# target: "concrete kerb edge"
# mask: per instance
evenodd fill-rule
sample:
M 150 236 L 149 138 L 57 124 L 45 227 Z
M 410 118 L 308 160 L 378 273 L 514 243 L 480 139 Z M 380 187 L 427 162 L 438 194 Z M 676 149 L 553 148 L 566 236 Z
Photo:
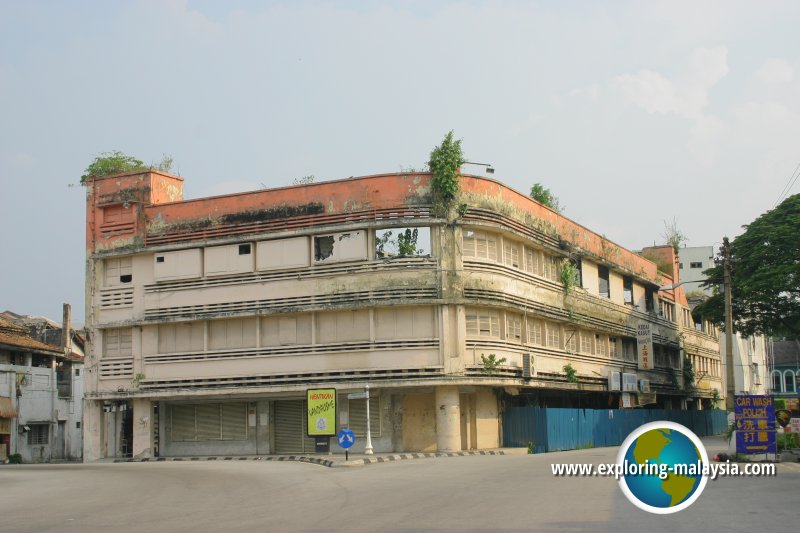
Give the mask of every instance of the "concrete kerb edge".
M 374 464 L 407 460 L 453 457 L 487 455 L 509 455 L 516 454 L 516 449 L 508 450 L 475 450 L 452 452 L 413 452 L 374 456 L 344 461 L 340 461 L 313 456 L 299 455 L 257 456 L 219 456 L 197 457 L 167 457 L 132 459 L 115 459 L 113 463 L 152 462 L 181 461 L 214 461 L 218 460 L 229 461 L 235 460 L 242 461 L 279 461 L 302 462 L 328 467 L 353 467 Z

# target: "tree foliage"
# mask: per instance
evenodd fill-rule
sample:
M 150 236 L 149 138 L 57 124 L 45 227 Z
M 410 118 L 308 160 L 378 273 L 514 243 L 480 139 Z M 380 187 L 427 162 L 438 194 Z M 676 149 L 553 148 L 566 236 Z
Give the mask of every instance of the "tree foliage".
M 163 154 L 161 160 L 147 165 L 140 160 L 134 157 L 117 150 L 100 153 L 87 167 L 81 177 L 81 184 L 85 184 L 89 178 L 96 178 L 116 174 L 135 171 L 152 170 L 154 169 L 165 172 L 171 172 L 174 164 L 174 160 L 172 156 L 168 154 Z
M 760 334 L 779 336 L 800 337 L 800 193 L 786 199 L 774 209 L 762 215 L 746 227 L 745 232 L 730 243 L 732 279 L 733 328 L 747 335 Z M 719 323 L 724 322 L 724 297 L 721 291 L 694 309 L 694 313 Z M 708 280 L 704 285 L 709 286 L 723 282 L 723 268 L 721 264 L 704 272 Z
M 463 152 L 461 146 L 462 140 L 454 140 L 452 129 L 444 138 L 441 144 L 433 149 L 430 155 L 428 165 L 432 174 L 432 187 L 436 200 L 449 204 L 455 197 L 459 190 L 458 180 L 460 167 L 465 163 Z
M 540 183 L 535 183 L 532 187 L 530 193 L 531 198 L 559 213 L 561 212 L 563 208 L 558 197 L 551 192 L 550 190 Z

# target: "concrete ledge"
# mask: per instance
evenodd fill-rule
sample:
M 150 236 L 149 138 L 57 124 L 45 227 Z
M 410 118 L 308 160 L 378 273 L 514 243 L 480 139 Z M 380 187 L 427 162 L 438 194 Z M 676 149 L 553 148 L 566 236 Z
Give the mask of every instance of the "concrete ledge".
M 283 455 L 243 456 L 167 457 L 132 459 L 114 459 L 114 463 L 158 462 L 177 461 L 234 461 L 277 461 L 300 462 L 315 464 L 327 467 L 349 467 L 406 460 L 452 457 L 488 455 L 492 456 L 505 455 L 520 455 L 527 454 L 527 448 L 504 448 L 506 449 L 482 450 L 469 450 L 453 452 L 414 452 L 391 454 L 379 454 L 366 456 L 362 454 L 348 460 L 341 454 L 323 456 L 303 455 Z

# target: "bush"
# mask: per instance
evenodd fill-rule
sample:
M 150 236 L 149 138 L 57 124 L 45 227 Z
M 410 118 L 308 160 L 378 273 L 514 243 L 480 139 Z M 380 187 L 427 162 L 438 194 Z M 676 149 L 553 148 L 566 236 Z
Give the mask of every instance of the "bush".
M 16 454 L 11 454 L 8 456 L 8 460 L 10 464 L 23 464 L 22 456 L 18 453 L 14 453 Z

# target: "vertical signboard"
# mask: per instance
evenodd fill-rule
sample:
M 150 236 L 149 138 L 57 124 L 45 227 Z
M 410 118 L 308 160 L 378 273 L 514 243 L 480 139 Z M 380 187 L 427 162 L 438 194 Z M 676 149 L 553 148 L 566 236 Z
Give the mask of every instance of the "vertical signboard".
M 736 395 L 734 405 L 735 409 L 736 435 L 736 445 L 737 453 L 756 454 L 776 453 L 775 411 L 774 400 L 773 396 L 759 395 Z
M 332 436 L 336 435 L 336 389 L 307 389 L 307 432 L 309 437 L 324 436 Z
M 653 339 L 652 335 L 651 324 L 646 322 L 639 322 L 637 329 L 637 341 L 638 363 L 638 369 L 651 370 L 655 368 L 655 364 L 653 350 Z

